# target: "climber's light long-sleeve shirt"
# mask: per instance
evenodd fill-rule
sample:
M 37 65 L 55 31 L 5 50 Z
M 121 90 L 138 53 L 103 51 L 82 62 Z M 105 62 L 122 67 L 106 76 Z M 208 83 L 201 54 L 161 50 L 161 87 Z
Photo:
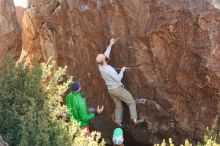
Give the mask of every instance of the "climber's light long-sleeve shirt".
M 119 86 L 123 86 L 122 82 L 121 81 L 121 80 L 123 76 L 123 71 L 120 71 L 119 75 L 114 68 L 110 65 L 106 65 L 106 66 L 99 65 L 99 70 L 103 79 L 104 79 L 106 85 L 109 90 L 115 89 L 119 87 Z M 111 46 L 109 46 L 106 50 L 104 54 L 107 58 L 109 58 L 111 50 Z

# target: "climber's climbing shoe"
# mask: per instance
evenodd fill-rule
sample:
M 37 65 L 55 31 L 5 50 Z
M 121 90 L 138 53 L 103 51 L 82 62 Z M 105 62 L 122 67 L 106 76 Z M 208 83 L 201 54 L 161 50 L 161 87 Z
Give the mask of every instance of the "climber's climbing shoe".
M 120 123 L 116 123 L 117 126 L 120 127 L 123 125 Z
M 145 123 L 146 118 L 145 120 L 145 118 L 140 118 L 142 119 L 139 119 L 135 122 L 134 123 L 135 126 L 139 125 L 143 123 Z

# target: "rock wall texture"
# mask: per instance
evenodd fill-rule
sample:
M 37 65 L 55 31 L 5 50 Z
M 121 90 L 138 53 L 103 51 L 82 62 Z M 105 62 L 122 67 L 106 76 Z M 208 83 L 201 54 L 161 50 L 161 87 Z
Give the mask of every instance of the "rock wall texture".
M 207 127 L 210 127 L 216 116 L 220 114 L 220 16 L 219 3 L 215 1 L 197 0 L 97 0 L 29 0 L 30 4 L 30 8 L 25 12 L 23 20 L 23 33 L 22 38 L 24 51 L 30 61 L 44 61 L 51 56 L 62 66 L 67 65 L 69 74 L 82 83 L 82 87 L 89 98 L 89 103 L 92 105 L 105 104 L 105 114 L 93 121 L 94 127 L 102 132 L 107 141 L 110 139 L 113 126 L 112 117 L 114 106 L 112 101 L 107 92 L 106 88 L 95 64 L 95 58 L 97 54 L 104 51 L 108 44 L 111 37 L 117 38 L 117 42 L 113 48 L 111 56 L 111 64 L 117 67 L 130 66 L 130 70 L 127 70 L 123 82 L 131 92 L 135 98 L 141 97 L 147 99 L 146 105 L 138 105 L 138 111 L 141 116 L 148 116 L 150 122 L 144 125 L 134 127 L 131 123 L 129 130 L 130 134 L 135 140 L 144 144 L 159 142 L 166 137 L 173 137 L 181 141 L 181 137 L 190 137 L 193 139 L 201 138 Z M 124 123 L 130 123 L 128 110 L 125 105 Z
M 25 8 L 18 6 L 16 8 L 16 13 L 17 19 L 19 23 L 20 26 L 22 26 L 22 21 L 23 15 L 26 9 L 27 8 Z
M 21 32 L 20 27 L 16 18 L 15 5 L 14 7 L 13 0 L 0 0 L 0 68 L 1 68 L 6 57 L 9 52 L 10 52 L 16 56 L 18 56 L 20 55 L 21 45 Z

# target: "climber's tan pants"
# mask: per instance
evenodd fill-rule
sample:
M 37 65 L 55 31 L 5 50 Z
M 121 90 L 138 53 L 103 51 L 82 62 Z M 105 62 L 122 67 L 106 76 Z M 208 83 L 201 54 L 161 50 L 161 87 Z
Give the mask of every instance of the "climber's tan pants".
M 124 88 L 123 87 L 119 87 L 117 88 L 112 90 L 108 90 L 108 91 L 114 102 L 115 106 L 115 122 L 117 123 L 121 123 L 122 121 L 123 115 L 123 111 L 122 102 L 120 101 L 124 101 L 129 107 L 130 115 L 131 119 L 137 119 L 137 116 L 136 105 L 135 101 L 132 96 L 131 93 Z

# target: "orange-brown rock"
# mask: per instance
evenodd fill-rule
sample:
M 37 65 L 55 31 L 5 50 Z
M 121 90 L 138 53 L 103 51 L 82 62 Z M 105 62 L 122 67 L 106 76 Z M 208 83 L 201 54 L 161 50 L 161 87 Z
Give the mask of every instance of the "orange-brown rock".
M 22 21 L 23 15 L 26 9 L 27 8 L 20 7 L 22 6 L 17 6 L 16 9 L 16 14 L 18 21 L 20 25 L 21 27 L 22 25 Z
M 112 116 L 114 106 L 112 101 L 107 92 L 106 88 L 95 64 L 95 58 L 97 54 L 104 51 L 108 44 L 111 37 L 116 37 L 118 41 L 113 48 L 111 56 L 111 64 L 118 67 L 127 66 L 131 66 L 129 70 L 125 73 L 124 84 L 131 92 L 135 98 L 142 97 L 148 99 L 146 105 L 138 105 L 138 111 L 141 116 L 148 116 L 150 122 L 144 125 L 135 127 L 130 124 L 130 133 L 135 140 L 145 144 L 158 142 L 167 137 L 173 137 L 181 141 L 181 137 L 189 137 L 194 140 L 201 138 L 207 127 L 210 127 L 215 117 L 220 114 L 220 14 L 219 5 L 215 1 L 197 0 L 126 0 L 70 0 L 66 1 L 62 0 L 30 0 L 30 8 L 25 12 L 23 22 L 23 44 L 24 52 L 27 52 L 30 61 L 43 61 L 47 59 L 51 56 L 56 60 L 59 65 L 67 65 L 69 74 L 82 83 L 82 87 L 88 96 L 90 105 L 105 105 L 105 114 L 101 116 L 93 122 L 94 127 L 102 132 L 103 136 L 110 139 L 113 127 Z M 125 105 L 124 123 L 130 123 L 128 111 Z
M 14 7 L 13 0 L 0 0 L 0 68 L 1 68 L 8 53 L 10 52 L 16 56 L 19 56 L 20 51 L 21 47 L 21 32 L 20 27 L 16 18 L 15 5 Z

